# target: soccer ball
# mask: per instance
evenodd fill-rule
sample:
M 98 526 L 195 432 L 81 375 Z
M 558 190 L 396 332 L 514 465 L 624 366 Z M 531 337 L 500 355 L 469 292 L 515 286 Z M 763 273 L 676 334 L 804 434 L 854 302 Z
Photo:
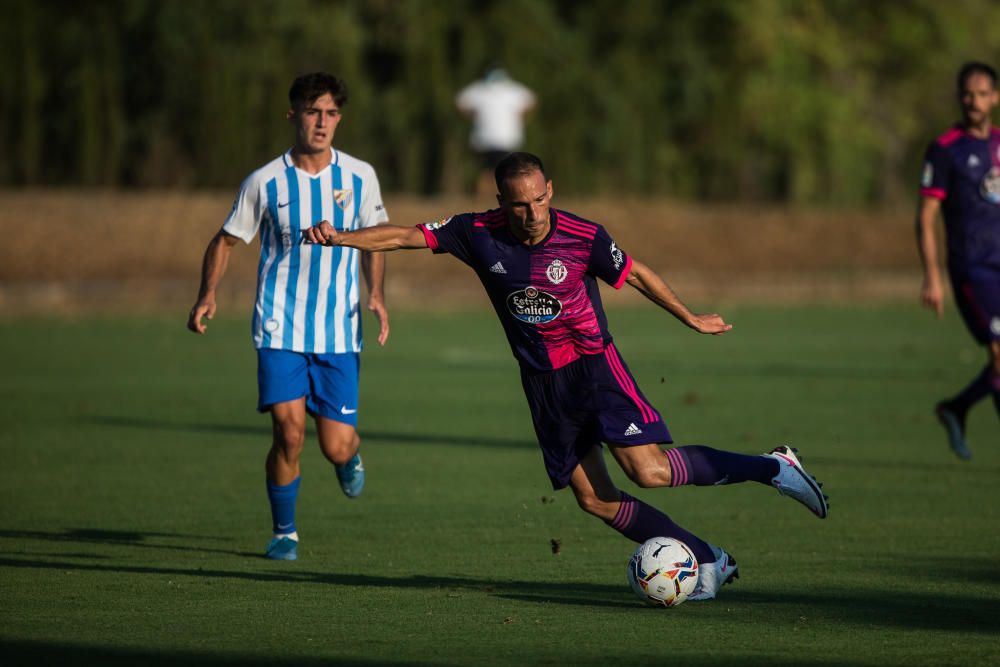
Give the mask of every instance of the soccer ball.
M 688 546 L 679 540 L 663 537 L 656 537 L 648 540 L 636 550 L 629 561 L 627 574 L 629 582 L 633 590 L 642 600 L 651 605 L 671 607 L 681 604 L 695 589 L 699 577 L 697 560 Z

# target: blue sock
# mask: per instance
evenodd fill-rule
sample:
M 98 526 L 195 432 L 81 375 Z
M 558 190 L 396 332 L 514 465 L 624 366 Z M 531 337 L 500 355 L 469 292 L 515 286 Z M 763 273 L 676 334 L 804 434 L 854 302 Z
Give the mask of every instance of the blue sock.
M 775 460 L 762 456 L 744 455 L 703 446 L 691 445 L 664 450 L 672 470 L 671 487 L 689 484 L 701 486 L 718 485 L 754 481 L 768 485 L 779 470 L 779 465 Z
M 671 520 L 666 514 L 632 497 L 625 492 L 621 492 L 621 505 L 615 517 L 606 523 L 626 537 L 640 544 L 654 537 L 669 537 L 677 539 L 687 544 L 701 564 L 713 563 L 716 559 L 709 545 Z
M 289 484 L 284 486 L 275 485 L 268 479 L 267 484 L 267 494 L 270 503 L 274 535 L 296 533 L 295 520 L 295 514 L 297 495 L 301 479 L 301 475 Z

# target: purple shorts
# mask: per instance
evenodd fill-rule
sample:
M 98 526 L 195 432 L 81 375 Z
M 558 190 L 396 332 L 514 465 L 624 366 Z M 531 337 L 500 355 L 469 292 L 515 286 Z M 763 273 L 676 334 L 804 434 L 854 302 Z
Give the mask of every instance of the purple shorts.
M 557 370 L 538 372 L 522 369 L 522 382 L 546 468 L 554 489 L 565 488 L 580 460 L 595 446 L 603 442 L 619 446 L 674 442 L 660 415 L 644 397 L 613 343 L 602 354 L 584 356 Z
M 988 344 L 992 341 L 1000 340 L 1000 272 L 989 271 L 975 274 L 971 277 L 957 279 L 953 275 L 952 280 L 957 306 L 969 331 L 979 343 Z

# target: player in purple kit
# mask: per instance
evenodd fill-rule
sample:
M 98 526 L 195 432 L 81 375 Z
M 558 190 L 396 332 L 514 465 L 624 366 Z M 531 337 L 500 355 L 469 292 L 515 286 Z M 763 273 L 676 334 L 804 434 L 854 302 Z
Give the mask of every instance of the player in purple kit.
M 941 317 L 943 310 L 943 288 L 938 268 L 935 223 L 939 210 L 943 215 L 946 232 L 948 270 L 957 305 L 967 327 L 977 341 L 987 347 L 988 359 L 985 366 L 961 392 L 936 406 L 937 415 L 947 432 L 951 448 L 962 460 L 972 458 L 965 439 L 966 414 L 974 404 L 990 394 L 1000 416 L 1000 130 L 991 124 L 991 113 L 998 103 L 997 74 L 991 66 L 971 61 L 961 68 L 957 77 L 958 95 L 964 119 L 930 144 L 927 150 L 922 175 L 917 223 L 918 246 L 924 270 L 921 300 Z
M 691 313 L 660 277 L 619 248 L 602 226 L 549 206 L 553 191 L 540 159 L 528 153 L 511 153 L 498 164 L 495 172 L 500 208 L 482 213 L 467 213 L 417 227 L 384 226 L 340 233 L 325 221 L 304 232 L 311 242 L 380 251 L 429 247 L 436 253 L 450 253 L 474 269 L 486 290 L 520 366 L 523 385 L 548 475 L 555 490 L 570 486 L 580 507 L 638 543 L 657 536 L 675 537 L 689 545 L 701 564 L 698 585 L 690 600 L 714 599 L 720 587 L 737 576 L 737 564 L 729 554 L 688 532 L 658 510 L 616 488 L 608 472 L 601 443 L 605 443 L 627 476 L 641 488 L 692 484 L 703 486 L 752 481 L 775 486 L 779 492 L 801 502 L 822 519 L 827 515 L 828 503 L 816 480 L 803 469 L 792 448 L 779 447 L 762 456 L 748 456 L 701 446 L 681 446 L 663 451 L 659 445 L 674 442 L 662 418 L 643 395 L 611 339 L 598 290 L 598 278 L 618 289 L 627 283 L 698 333 L 722 334 L 733 328 L 718 315 Z

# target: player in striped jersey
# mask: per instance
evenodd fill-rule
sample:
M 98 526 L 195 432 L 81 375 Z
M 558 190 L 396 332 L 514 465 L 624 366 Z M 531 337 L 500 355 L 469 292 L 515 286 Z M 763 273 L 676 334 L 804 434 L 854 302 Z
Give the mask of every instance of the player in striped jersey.
M 260 253 L 252 333 L 258 356 L 258 410 L 271 412 L 274 439 L 266 460 L 267 494 L 271 505 L 273 536 L 264 553 L 269 559 L 296 560 L 298 540 L 295 513 L 307 412 L 315 419 L 321 451 L 333 463 L 343 492 L 350 498 L 360 495 L 365 481 L 357 431 L 359 359 L 362 343 L 358 280 L 359 264 L 368 286 L 368 306 L 381 324 L 377 342 L 384 344 L 390 331 L 383 296 L 384 259 L 381 253 L 306 244 L 303 232 L 324 219 L 341 231 L 371 227 L 388 221 L 373 167 L 331 146 L 348 95 L 345 83 L 328 73 L 313 73 L 298 77 L 290 87 L 288 119 L 296 130 L 294 147 L 251 174 L 243 183 L 228 217 L 205 251 L 199 297 L 189 315 L 188 328 L 202 334 L 216 310 L 216 289 L 225 271 L 231 250 L 239 239 L 248 244 L 260 235 Z
M 992 125 L 991 114 L 1000 101 L 995 69 L 983 63 L 969 62 L 960 69 L 957 79 L 959 100 L 963 116 L 962 122 L 946 131 L 928 146 L 923 170 L 917 219 L 917 240 L 924 271 L 921 301 L 941 318 L 943 311 L 943 289 L 938 267 L 935 224 L 939 211 L 943 214 L 947 243 L 947 265 L 957 307 L 970 333 L 987 350 L 986 364 L 960 393 L 936 405 L 936 413 L 946 431 L 951 448 L 962 460 L 972 458 L 965 436 L 966 415 L 975 404 L 990 395 L 1000 416 L 1000 129 Z
M 768 484 L 805 505 L 820 518 L 827 516 L 828 504 L 816 480 L 804 470 L 792 449 L 781 446 L 761 456 L 748 456 L 697 445 L 660 449 L 673 440 L 660 414 L 644 396 L 612 340 L 598 290 L 597 278 L 618 289 L 627 283 L 700 334 L 723 334 L 732 328 L 717 314 L 693 314 L 658 275 L 620 249 L 602 226 L 549 206 L 553 191 L 540 159 L 528 153 L 511 153 L 495 168 L 500 208 L 483 213 L 464 214 L 416 227 L 383 226 L 375 229 L 341 232 L 325 221 L 305 233 L 313 243 L 378 250 L 430 247 L 436 253 L 450 253 L 473 268 L 486 290 L 521 368 L 522 381 L 547 472 L 554 489 L 570 486 L 580 507 L 637 543 L 658 536 L 674 537 L 688 544 L 700 562 L 699 584 L 691 599 L 710 599 L 738 574 L 733 557 L 674 523 L 667 515 L 618 489 L 607 471 L 601 442 L 606 443 L 628 477 L 640 487 L 692 485 L 708 486 L 750 481 Z

